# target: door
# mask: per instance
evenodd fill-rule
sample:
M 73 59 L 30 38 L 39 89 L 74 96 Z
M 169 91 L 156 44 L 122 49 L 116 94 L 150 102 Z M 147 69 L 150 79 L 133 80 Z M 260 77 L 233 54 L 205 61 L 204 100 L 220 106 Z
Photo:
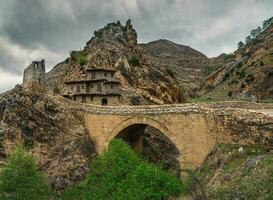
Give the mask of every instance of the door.
M 107 105 L 108 103 L 107 99 L 105 98 L 103 98 L 101 102 L 101 105 Z

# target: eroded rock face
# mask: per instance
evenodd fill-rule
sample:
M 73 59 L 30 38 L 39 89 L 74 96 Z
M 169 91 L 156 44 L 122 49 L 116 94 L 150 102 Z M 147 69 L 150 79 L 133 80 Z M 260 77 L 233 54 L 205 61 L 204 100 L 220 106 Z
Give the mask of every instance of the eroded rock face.
M 80 110 L 76 106 L 59 96 L 53 96 L 47 93 L 47 89 L 33 85 L 28 88 L 23 87 L 18 85 L 8 94 L 0 98 L 0 160 L 4 163 L 4 158 L 12 151 L 18 142 L 23 142 L 37 160 L 39 168 L 42 170 L 55 190 L 60 191 L 72 184 L 83 179 L 87 171 L 89 163 L 96 154 L 94 145 L 89 136 L 83 122 L 83 116 Z
M 103 28 L 95 32 L 93 37 L 86 44 L 83 51 L 74 52 L 68 60 L 66 71 L 66 74 L 55 81 L 61 89 L 62 88 L 64 80 L 81 80 L 86 78 L 86 70 L 92 68 L 102 68 L 115 70 L 117 71 L 116 75 L 121 84 L 122 94 L 125 99 L 124 104 L 135 104 L 135 99 L 139 99 L 138 104 L 152 104 L 175 103 L 184 102 L 185 100 L 181 94 L 178 84 L 174 77 L 159 63 L 152 62 L 144 57 L 142 52 L 137 43 L 137 33 L 133 28 L 130 20 L 128 20 L 125 26 L 122 26 L 120 22 L 108 24 Z M 86 62 L 81 64 L 77 60 L 76 55 L 78 52 L 85 56 Z
M 174 42 L 167 40 L 160 39 L 156 41 L 150 42 L 146 44 L 139 44 L 144 53 L 144 57 L 152 62 L 159 63 L 167 69 L 177 80 L 180 86 L 182 91 L 188 96 L 193 97 L 196 91 L 200 89 L 203 85 L 205 78 L 203 70 L 206 66 L 210 65 L 211 63 L 210 59 L 205 56 L 205 55 L 190 47 L 174 43 Z
M 180 167 L 178 159 L 180 154 L 178 150 L 174 144 L 162 133 L 158 130 L 150 126 L 147 126 L 144 131 L 143 138 L 143 150 L 142 154 L 151 162 L 162 165 L 163 169 L 169 170 L 173 172 L 179 176 L 180 174 Z

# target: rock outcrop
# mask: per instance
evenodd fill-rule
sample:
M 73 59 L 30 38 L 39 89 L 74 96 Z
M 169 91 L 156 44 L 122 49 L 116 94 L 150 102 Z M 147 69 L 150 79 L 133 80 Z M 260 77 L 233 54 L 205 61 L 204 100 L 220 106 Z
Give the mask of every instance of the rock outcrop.
M 194 96 L 196 91 L 200 89 L 205 79 L 205 75 L 203 70 L 206 66 L 211 65 L 211 60 L 203 54 L 195 50 L 190 47 L 182 45 L 166 40 L 161 39 L 161 40 L 150 42 L 146 44 L 140 44 L 141 49 L 144 51 L 144 57 L 152 62 L 159 63 L 166 68 L 166 70 L 172 74 L 177 80 L 183 93 L 190 97 Z
M 15 148 L 16 144 L 23 142 L 37 160 L 39 168 L 43 171 L 51 185 L 56 191 L 60 191 L 85 177 L 85 173 L 88 169 L 88 165 L 92 159 L 96 154 L 94 146 L 84 125 L 83 116 L 80 110 L 72 103 L 59 96 L 53 96 L 47 93 L 46 89 L 40 86 L 30 85 L 27 88 L 17 85 L 10 93 L 3 96 L 0 100 L 0 160 L 3 165 L 5 157 Z
M 159 63 L 150 62 L 143 54 L 137 43 L 137 33 L 133 28 L 130 20 L 129 19 L 123 27 L 120 22 L 115 23 L 111 23 L 99 30 L 94 32 L 94 36 L 86 44 L 86 45 L 82 51 L 73 51 L 70 57 L 67 61 L 66 73 L 61 75 L 59 78 L 51 82 L 51 85 L 57 84 L 59 88 L 63 89 L 63 81 L 68 80 L 80 80 L 84 79 L 86 75 L 85 70 L 92 68 L 100 68 L 116 70 L 117 72 L 117 77 L 121 84 L 123 95 L 126 99 L 127 104 L 154 104 L 173 103 L 184 102 L 185 100 L 181 94 L 178 84 L 172 75 Z M 48 79 L 52 78 L 48 72 Z M 56 66 L 53 70 L 58 70 Z

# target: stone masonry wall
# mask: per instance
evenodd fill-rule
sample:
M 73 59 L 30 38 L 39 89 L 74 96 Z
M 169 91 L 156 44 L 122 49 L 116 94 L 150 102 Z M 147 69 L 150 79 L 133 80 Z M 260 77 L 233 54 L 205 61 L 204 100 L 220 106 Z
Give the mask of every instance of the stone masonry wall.
M 181 168 L 186 165 L 199 166 L 214 146 L 219 143 L 229 143 L 247 145 L 263 145 L 273 149 L 273 117 L 271 116 L 241 108 L 230 108 L 225 105 L 221 106 L 198 104 L 178 104 L 174 105 L 152 106 L 109 106 L 105 107 L 97 106 L 90 106 L 86 105 L 82 107 L 86 111 L 85 119 L 85 123 L 91 137 L 94 141 L 98 152 L 100 152 L 107 147 L 108 143 L 122 130 L 127 127 L 134 124 L 147 124 L 159 130 L 169 138 L 175 145 L 180 152 L 180 160 Z
M 45 65 L 44 59 L 40 61 L 33 61 L 24 71 L 23 84 L 25 85 L 31 83 L 36 83 L 45 85 L 46 83 Z

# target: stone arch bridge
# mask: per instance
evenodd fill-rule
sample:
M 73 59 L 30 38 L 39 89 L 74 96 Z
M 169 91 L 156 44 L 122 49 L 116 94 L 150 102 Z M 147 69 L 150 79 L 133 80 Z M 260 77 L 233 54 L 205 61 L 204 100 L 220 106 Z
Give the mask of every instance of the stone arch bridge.
M 83 108 L 85 112 L 85 124 L 93 141 L 95 142 L 96 148 L 99 153 L 104 150 L 112 139 L 122 134 L 130 134 L 138 132 L 146 126 L 151 126 L 157 129 L 167 136 L 178 149 L 180 154 L 179 159 L 180 166 L 186 165 L 197 166 L 201 165 L 206 157 L 216 144 L 223 143 L 233 143 L 245 145 L 257 144 L 258 145 L 265 145 L 273 148 L 273 109 L 261 109 L 260 106 L 248 104 L 243 106 L 245 108 L 231 108 L 233 105 L 221 105 L 213 104 L 209 105 L 195 104 L 178 104 L 176 105 L 144 106 L 119 106 L 115 107 L 109 106 L 105 107 L 101 106 L 91 106 L 85 105 Z

